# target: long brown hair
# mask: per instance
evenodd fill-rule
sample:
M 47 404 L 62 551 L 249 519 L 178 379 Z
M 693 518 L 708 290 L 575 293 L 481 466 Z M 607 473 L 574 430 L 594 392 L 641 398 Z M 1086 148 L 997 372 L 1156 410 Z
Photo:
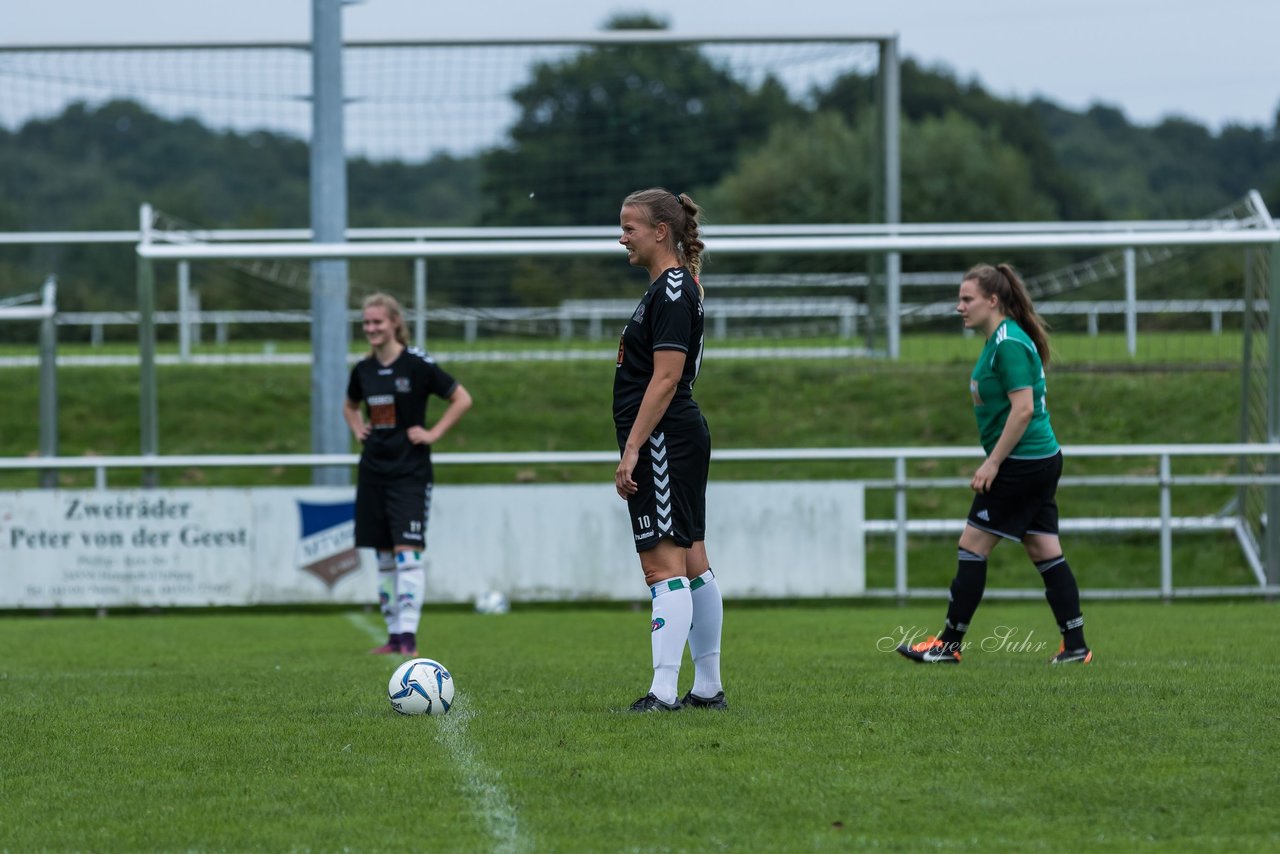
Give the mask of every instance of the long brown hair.
M 1045 368 L 1049 367 L 1051 356 L 1047 326 L 1035 310 L 1033 302 L 1025 285 L 1013 268 L 1007 262 L 995 265 L 980 264 L 973 267 L 963 276 L 963 281 L 974 281 L 985 296 L 995 296 L 1002 312 L 1016 322 L 1031 338 Z
M 683 265 L 689 268 L 696 280 L 700 272 L 705 244 L 700 237 L 700 224 L 701 208 L 686 194 L 678 194 L 662 188 L 652 188 L 630 193 L 622 202 L 623 207 L 632 206 L 645 210 L 650 227 L 661 223 L 667 223 L 671 230 L 674 252 Z M 699 282 L 699 293 L 703 288 Z
M 394 336 L 397 342 L 406 347 L 408 343 L 403 314 L 401 306 L 396 298 L 383 292 L 376 292 L 365 297 L 362 304 L 362 311 L 374 307 L 381 307 L 386 311 L 393 328 Z

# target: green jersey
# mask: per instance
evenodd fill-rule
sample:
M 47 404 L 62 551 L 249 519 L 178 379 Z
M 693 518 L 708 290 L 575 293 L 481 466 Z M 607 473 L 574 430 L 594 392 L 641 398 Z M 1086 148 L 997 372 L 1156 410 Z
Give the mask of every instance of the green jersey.
M 1005 318 L 988 339 L 971 375 L 970 390 L 981 443 L 989 455 L 1001 436 L 1011 409 L 1009 392 L 1027 388 L 1032 389 L 1033 405 L 1032 417 L 1022 437 L 1010 454 L 1010 458 L 1033 459 L 1046 458 L 1058 453 L 1059 447 L 1051 426 L 1045 399 L 1046 393 L 1045 372 L 1034 342 L 1013 320 Z

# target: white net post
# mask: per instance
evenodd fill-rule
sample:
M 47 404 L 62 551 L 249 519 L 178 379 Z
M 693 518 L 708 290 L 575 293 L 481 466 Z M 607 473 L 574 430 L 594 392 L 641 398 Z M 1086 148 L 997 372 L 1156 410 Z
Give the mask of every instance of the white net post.
M 1280 442 L 1280 329 L 1280 312 L 1276 311 L 1280 303 L 1280 243 L 1261 249 L 1255 254 L 1267 258 L 1267 274 L 1264 280 L 1267 286 L 1267 321 L 1266 325 L 1267 363 L 1264 377 L 1267 403 L 1266 440 L 1271 443 Z M 1268 584 L 1280 584 L 1280 485 L 1272 483 L 1265 487 L 1265 519 L 1263 553 Z M 1272 455 L 1268 458 L 1267 473 L 1273 476 L 1280 475 L 1280 459 Z
M 52 458 L 58 456 L 58 422 L 56 300 L 56 278 L 49 275 L 42 288 L 42 304 L 44 315 L 41 320 L 40 336 L 39 443 L 40 456 Z M 57 471 L 52 469 L 44 469 L 41 475 L 41 487 L 52 488 L 57 487 Z

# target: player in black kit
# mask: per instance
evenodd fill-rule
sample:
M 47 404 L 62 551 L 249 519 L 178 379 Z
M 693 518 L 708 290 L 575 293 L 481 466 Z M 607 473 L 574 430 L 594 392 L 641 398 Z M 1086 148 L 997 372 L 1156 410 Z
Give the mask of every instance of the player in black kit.
M 343 410 L 344 419 L 355 437 L 363 444 L 359 467 L 355 515 L 356 545 L 377 550 L 380 606 L 388 628 L 388 642 L 371 652 L 417 656 L 416 634 L 420 620 L 425 577 L 422 558 L 430 509 L 433 475 L 430 450 L 472 405 L 468 391 L 421 350 L 408 346 L 401 308 L 393 296 L 373 293 L 363 302 L 363 331 L 371 347 L 370 355 L 356 364 L 351 373 Z M 429 394 L 448 400 L 447 408 L 431 428 L 425 426 Z
M 705 551 L 706 490 L 710 455 L 710 432 L 691 391 L 702 363 L 704 334 L 703 293 L 697 278 L 704 244 L 699 235 L 699 207 L 687 196 L 659 188 L 634 192 L 624 200 L 620 215 L 621 244 L 627 249 L 629 264 L 646 269 L 651 283 L 624 329 L 618 349 L 613 398 L 613 414 L 621 458 L 615 473 L 615 489 L 628 503 L 634 542 L 652 598 L 651 643 L 654 676 L 649 692 L 630 706 L 631 711 L 676 711 L 685 706 L 726 709 L 719 668 L 723 608 L 720 591 Z M 678 675 L 686 641 L 695 664 L 695 683 L 683 699 L 678 698 Z

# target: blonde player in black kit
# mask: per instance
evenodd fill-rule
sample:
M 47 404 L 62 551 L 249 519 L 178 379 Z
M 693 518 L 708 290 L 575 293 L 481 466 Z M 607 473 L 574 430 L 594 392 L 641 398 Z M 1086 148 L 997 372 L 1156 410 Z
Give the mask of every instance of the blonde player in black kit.
M 705 498 L 710 456 L 710 432 L 691 391 L 702 361 L 704 324 L 701 286 L 697 280 L 704 244 L 699 235 L 699 209 L 691 198 L 662 189 L 634 192 L 624 200 L 620 214 L 621 238 L 630 264 L 647 270 L 651 284 L 624 329 L 618 349 L 613 398 L 613 414 L 621 458 L 615 473 L 615 490 L 627 501 L 634 541 L 652 600 L 651 641 L 653 678 L 649 692 L 631 705 L 630 712 L 675 711 L 685 706 L 714 709 L 726 708 L 719 667 L 723 607 L 720 592 L 705 551 Z M 694 684 L 682 700 L 678 697 L 678 675 L 686 641 L 695 665 Z
M 472 405 L 467 390 L 419 349 L 408 347 L 402 312 L 397 301 L 387 294 L 372 294 L 363 302 L 363 331 L 371 347 L 370 355 L 356 364 L 351 373 L 343 409 L 344 420 L 363 446 L 359 467 L 355 515 L 356 545 L 377 550 L 380 606 L 388 627 L 388 642 L 371 652 L 415 657 L 425 578 L 422 558 L 430 509 L 433 474 L 430 450 Z M 432 427 L 425 427 L 428 397 L 432 395 L 448 400 L 448 406 Z

